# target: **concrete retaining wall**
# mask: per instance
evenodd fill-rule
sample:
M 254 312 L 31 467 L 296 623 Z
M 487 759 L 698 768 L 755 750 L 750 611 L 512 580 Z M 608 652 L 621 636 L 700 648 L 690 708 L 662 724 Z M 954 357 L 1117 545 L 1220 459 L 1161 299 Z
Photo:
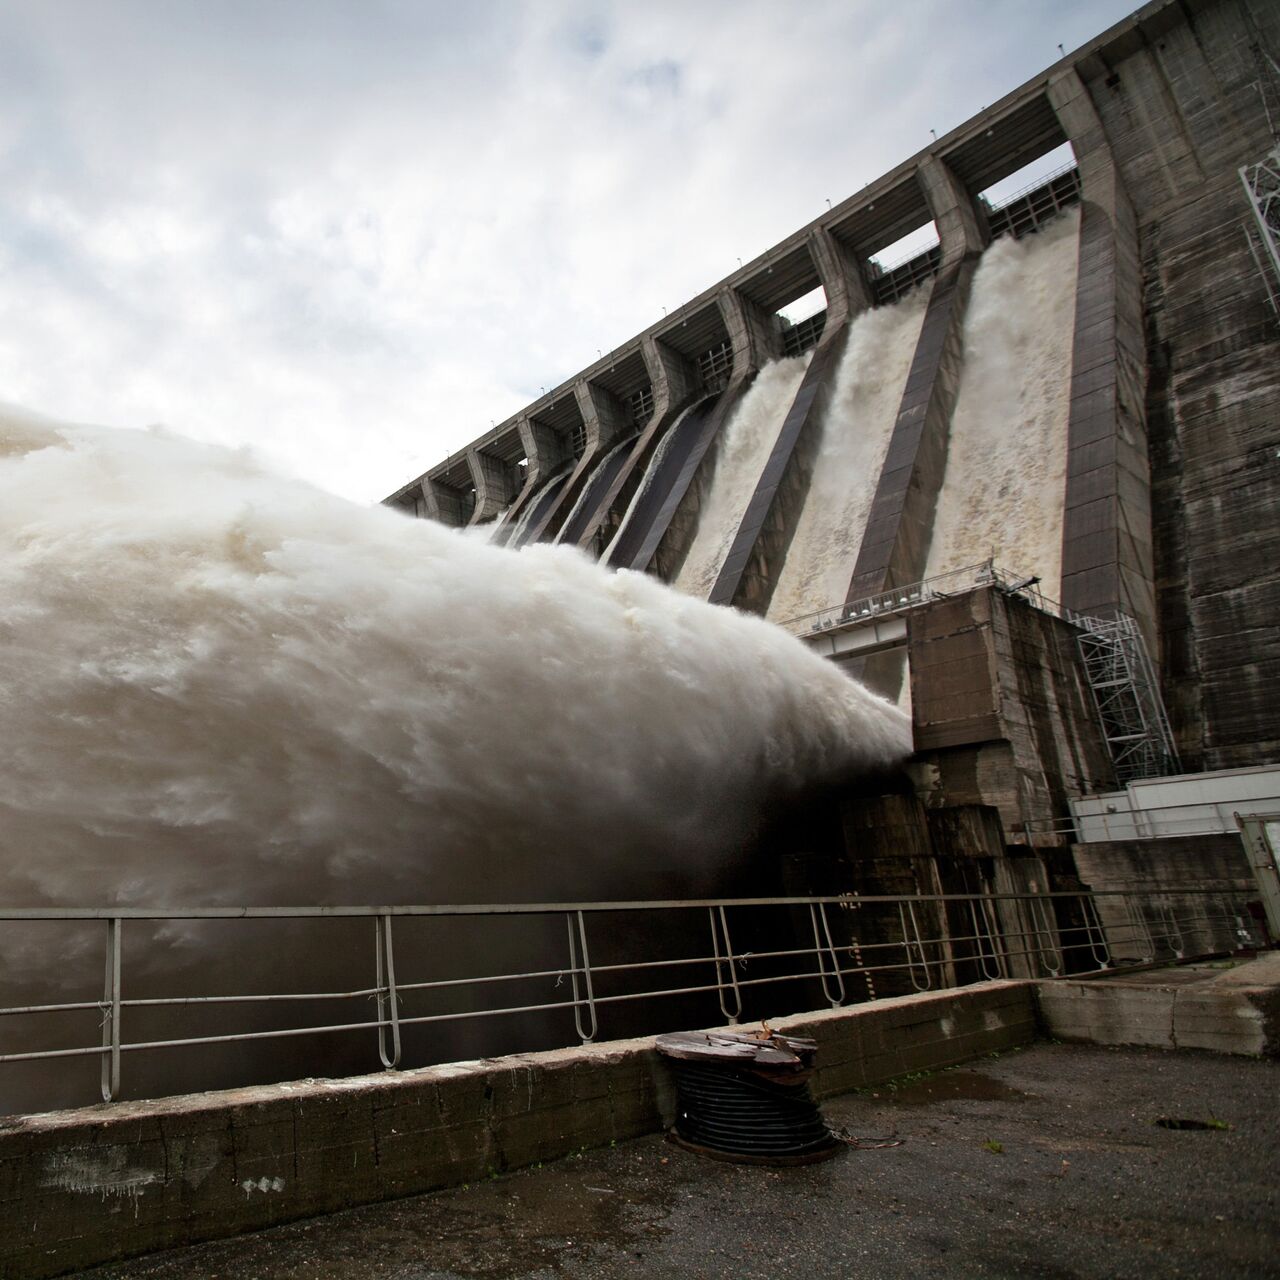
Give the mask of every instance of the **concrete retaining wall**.
M 1196 964 L 1087 981 L 1058 980 L 1038 985 L 1038 1006 L 1045 1029 L 1058 1039 L 1108 1045 L 1137 1045 L 1171 1049 L 1198 1049 L 1249 1056 L 1280 1057 L 1280 952 L 1270 952 L 1244 963 L 1225 968 L 1212 964 Z
M 660 1131 L 673 1120 L 674 1089 L 650 1038 L 333 1081 L 307 1081 L 142 1102 L 129 1102 L 0 1121 L 0 1277 L 50 1277 L 108 1260 L 267 1227 L 287 1220 L 459 1184 L 589 1147 Z M 939 1068 L 1035 1039 L 1037 1018 L 1029 983 L 997 982 L 779 1020 L 773 1027 L 813 1036 L 819 1041 L 816 1092 L 825 1097 L 909 1072 Z

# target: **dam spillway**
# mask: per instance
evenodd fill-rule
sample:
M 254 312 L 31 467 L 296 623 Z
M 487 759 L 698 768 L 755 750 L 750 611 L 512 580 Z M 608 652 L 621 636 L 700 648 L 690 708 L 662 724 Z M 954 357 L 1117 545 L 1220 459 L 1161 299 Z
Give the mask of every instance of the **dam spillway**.
M 1061 499 L 1066 475 L 1066 443 L 1080 214 L 1074 209 L 1060 216 L 1035 237 L 999 239 L 984 255 L 976 271 L 963 334 L 964 363 L 951 424 L 946 465 L 924 577 L 929 578 L 989 559 L 1039 576 L 1049 597 L 1060 599 L 1063 520 Z
M 762 470 L 774 447 L 782 421 L 798 389 L 808 363 L 802 356 L 780 361 L 771 361 L 763 368 L 729 420 L 705 504 L 701 510 L 697 532 L 675 583 L 678 589 L 704 599 L 709 596 L 730 549 L 735 532 L 757 487 Z
M 851 324 L 829 410 L 824 418 L 811 483 L 768 610 L 768 618 L 783 623 L 842 597 L 848 587 L 889 438 L 917 342 L 928 296 L 928 288 L 920 288 L 892 305 L 862 312 Z

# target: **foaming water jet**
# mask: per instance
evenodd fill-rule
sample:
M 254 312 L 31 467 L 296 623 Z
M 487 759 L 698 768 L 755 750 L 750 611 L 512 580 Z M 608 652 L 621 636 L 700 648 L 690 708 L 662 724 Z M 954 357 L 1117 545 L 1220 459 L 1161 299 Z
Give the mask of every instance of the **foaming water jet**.
M 6 692 L 0 707 L 3 897 L 11 904 L 140 902 L 162 904 L 508 899 L 602 896 L 729 865 L 769 803 L 819 779 L 839 779 L 901 758 L 909 748 L 905 718 L 769 624 L 692 600 L 637 573 L 607 573 L 573 550 L 536 545 L 514 553 L 380 507 L 364 508 L 265 470 L 250 454 L 205 446 L 169 434 L 62 425 L 8 408 L 0 416 L 0 667 Z

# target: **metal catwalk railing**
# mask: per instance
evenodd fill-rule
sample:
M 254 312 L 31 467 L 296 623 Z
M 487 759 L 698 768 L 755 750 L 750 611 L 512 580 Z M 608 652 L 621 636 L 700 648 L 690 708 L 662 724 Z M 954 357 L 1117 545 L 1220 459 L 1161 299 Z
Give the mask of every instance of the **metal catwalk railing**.
M 1038 608 L 1063 616 L 1062 610 L 1044 597 L 1037 589 L 1039 579 L 1031 575 L 1021 575 L 997 567 L 991 559 L 981 563 L 952 570 L 925 580 L 893 588 L 780 621 L 779 625 L 796 636 L 805 637 L 864 623 L 874 619 L 914 610 L 938 600 L 962 594 L 979 587 L 996 586 L 1023 596 Z
M 1104 811 L 1090 810 L 1060 818 L 1026 821 L 1020 829 L 1028 833 L 1063 836 L 1073 843 L 1167 839 L 1212 835 L 1234 835 L 1238 833 L 1238 819 L 1266 815 L 1280 811 L 1280 798 L 1211 800 L 1197 800 L 1176 804 L 1162 804 L 1149 807 L 1124 803 L 1130 796 L 1122 792 L 1116 806 Z M 1097 797 L 1085 797 L 1081 800 L 1093 800 Z
M 387 1070 L 403 1064 L 402 1029 L 413 1026 L 538 1014 L 544 1039 L 549 1020 L 585 1043 L 596 1039 L 612 1006 L 681 996 L 709 998 L 699 1021 L 741 1018 L 745 993 L 765 987 L 790 1006 L 780 1012 L 802 1012 L 820 997 L 833 1007 L 892 993 L 946 988 L 1002 977 L 1046 978 L 1267 945 L 1240 895 L 1167 886 L 1158 893 L 1105 892 L 732 899 L 645 902 L 381 907 L 217 908 L 166 911 L 137 908 L 0 910 L 8 926 L 78 922 L 103 928 L 104 980 L 101 997 L 0 1008 L 0 1028 L 7 1032 L 25 1018 L 91 1016 L 101 1025 L 97 1042 L 70 1047 L 14 1049 L 12 1031 L 0 1041 L 0 1064 L 98 1058 L 103 1099 L 119 1097 L 124 1055 L 315 1035 L 364 1033 L 375 1040 L 379 1059 Z M 267 921 L 276 930 L 296 920 L 370 922 L 374 944 L 373 984 L 339 990 L 130 998 L 123 993 L 122 940 L 128 930 L 198 921 L 200 929 L 234 929 L 239 921 Z M 511 931 L 517 918 L 563 923 L 568 940 L 556 964 L 543 947 L 532 956 L 537 967 L 412 980 L 397 971 L 392 927 L 446 919 L 465 923 L 480 956 Z M 300 1002 L 370 1005 L 370 1015 L 245 1031 L 207 1030 L 208 1015 L 232 1006 L 295 1006 Z M 204 1033 L 126 1040 L 124 1021 L 159 1010 L 198 1012 L 207 1019 Z M 531 994 L 476 1007 L 443 1010 L 423 1004 L 424 997 L 465 991 L 470 1000 L 513 983 Z M 591 942 L 616 950 L 618 936 L 629 933 L 619 918 L 639 913 L 647 955 L 591 960 Z M 677 936 L 692 954 L 656 955 L 652 949 Z M 235 936 L 220 939 L 224 952 L 237 953 Z

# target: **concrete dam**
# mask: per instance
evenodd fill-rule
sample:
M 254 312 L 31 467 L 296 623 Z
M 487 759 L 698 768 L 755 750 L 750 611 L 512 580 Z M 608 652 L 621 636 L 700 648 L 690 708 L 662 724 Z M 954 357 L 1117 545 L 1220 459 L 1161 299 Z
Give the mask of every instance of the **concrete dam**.
M 1260 895 L 1236 822 L 1278 813 L 1276 422 L 1280 88 L 1273 7 L 1228 0 L 1149 4 L 375 506 L 358 507 L 191 440 L 61 424 L 0 410 L 0 523 L 6 531 L 5 699 L 0 701 L 6 900 L 25 924 L 6 955 L 6 980 L 22 1009 L 49 999 L 44 928 L 62 927 L 69 1011 L 86 1009 L 84 976 L 100 966 L 102 921 L 117 944 L 130 910 L 129 996 L 159 1010 L 177 987 L 214 1002 L 245 978 L 271 999 L 276 963 L 245 964 L 216 923 L 243 910 L 304 913 L 354 909 L 352 932 L 378 903 L 426 913 L 399 928 L 401 963 L 426 967 L 405 1052 L 421 1062 L 525 1043 L 445 999 L 492 962 L 563 980 L 565 922 L 554 912 L 524 936 L 431 913 L 528 904 L 874 897 L 900 900 L 829 924 L 829 952 L 904 951 L 866 994 L 891 994 L 923 981 L 1052 971 L 1058 960 L 996 955 L 996 942 L 1103 929 L 1105 912 L 1075 918 L 1042 895 L 1149 891 L 1154 884 L 1225 896 L 1212 930 L 1186 929 L 1172 950 L 1232 945 L 1262 920 L 1237 908 Z M 296 928 L 294 974 L 355 1000 L 348 947 L 312 945 L 324 921 Z M 629 930 L 615 927 L 590 947 L 617 982 L 605 1035 L 648 1028 L 648 1010 L 628 1020 Z M 703 962 L 701 930 L 634 931 L 676 966 Z M 740 926 L 734 936 L 753 956 L 813 917 Z M 131 1090 L 172 1084 L 164 1056 L 127 1058 Z M 796 996 L 753 1007 L 762 1016 L 816 1006 L 808 977 Z M 713 907 L 711 944 L 720 994 L 729 933 Z M 189 1088 L 226 1081 L 212 1050 L 195 1067 Z M 282 1048 L 268 1044 L 254 1072 L 278 1079 Z M 99 1064 L 69 1031 L 51 1051 Z M 377 920 L 379 961 L 389 973 L 390 916 Z M 93 1079 L 65 1074 L 62 1096 L 80 1098 Z M 313 1071 L 312 1042 L 297 1036 L 298 1073 Z M 588 954 L 581 912 L 568 930 L 577 955 Z M 49 1083 L 22 1046 L 35 1097 Z M 1141 928 L 1165 938 L 1164 902 Z M 549 1018 L 536 1032 L 559 1044 L 565 1027 Z M 950 919 L 956 896 L 982 919 Z
M 1053 1035 L 1125 1042 L 1275 1055 L 1276 989 L 1203 964 L 1196 981 L 1111 1018 L 1100 975 L 1266 948 L 1280 938 L 1280 699 L 1280 7 L 1257 0 L 1154 0 L 369 509 L 268 474 L 242 455 L 170 437 L 61 425 L 0 410 L 0 516 L 11 599 L 0 734 L 6 934 L 0 1112 L 106 1104 L 0 1123 L 8 1201 L 0 1273 L 35 1276 L 499 1174 L 666 1127 L 674 1097 L 648 1033 L 776 1018 L 822 1044 L 825 1095 L 937 1070 Z
M 1134 620 L 1168 713 L 1168 760 L 1195 771 L 1272 763 L 1280 749 L 1280 713 L 1268 692 L 1280 670 L 1276 628 L 1280 525 L 1275 516 L 1278 287 L 1242 173 L 1257 176 L 1275 147 L 1277 14 L 1267 4 L 1198 2 L 1149 4 L 389 496 L 387 504 L 455 526 L 490 527 L 493 541 L 515 549 L 539 542 L 576 546 L 613 568 L 643 571 L 712 602 L 763 615 L 807 635 L 814 615 L 990 561 L 1074 614 Z M 872 687 L 905 701 L 916 684 L 918 749 L 942 723 L 920 719 L 928 683 L 914 649 L 908 675 L 905 626 L 896 644 L 847 659 Z M 780 313 L 806 295 L 821 308 L 795 323 Z M 1024 170 L 1040 175 L 1029 190 L 1006 192 Z M 903 239 L 916 247 L 904 262 L 892 258 Z

